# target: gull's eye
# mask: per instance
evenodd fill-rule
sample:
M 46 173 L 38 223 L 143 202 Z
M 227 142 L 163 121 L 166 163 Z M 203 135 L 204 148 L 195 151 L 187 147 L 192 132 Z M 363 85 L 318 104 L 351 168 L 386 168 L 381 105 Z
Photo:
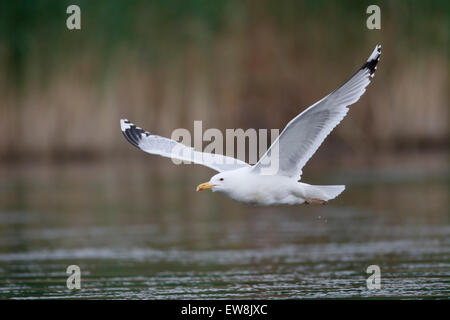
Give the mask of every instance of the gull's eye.
M 223 181 L 224 181 L 224 178 L 221 178 L 218 180 Z

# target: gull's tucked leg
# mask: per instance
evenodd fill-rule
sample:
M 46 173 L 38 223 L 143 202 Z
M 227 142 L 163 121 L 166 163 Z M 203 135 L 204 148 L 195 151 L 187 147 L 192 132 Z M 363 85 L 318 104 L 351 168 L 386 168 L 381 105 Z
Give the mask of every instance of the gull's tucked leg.
M 305 201 L 306 204 L 318 204 L 322 205 L 326 204 L 326 201 L 321 199 L 313 198 L 306 198 Z

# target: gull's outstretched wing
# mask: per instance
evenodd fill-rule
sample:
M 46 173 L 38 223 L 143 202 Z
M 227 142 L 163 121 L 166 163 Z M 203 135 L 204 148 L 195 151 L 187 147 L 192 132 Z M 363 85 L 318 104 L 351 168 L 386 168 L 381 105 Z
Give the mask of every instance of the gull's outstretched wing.
M 361 96 L 365 91 L 373 76 L 381 53 L 381 46 L 377 45 L 367 61 L 346 83 L 318 102 L 308 108 L 289 122 L 280 135 L 262 157 L 252 170 L 256 172 L 262 173 L 265 168 L 272 167 L 278 168 L 269 172 L 275 174 L 292 177 L 301 177 L 302 169 L 307 162 L 332 130 L 338 125 L 348 112 L 348 106 L 358 101 Z
M 246 167 L 250 167 L 250 165 L 240 160 L 218 154 L 204 153 L 196 151 L 192 148 L 186 146 L 171 139 L 152 134 L 135 125 L 126 119 L 121 119 L 120 121 L 121 129 L 126 139 L 134 146 L 148 153 L 170 158 L 194 163 L 206 166 L 220 172 Z

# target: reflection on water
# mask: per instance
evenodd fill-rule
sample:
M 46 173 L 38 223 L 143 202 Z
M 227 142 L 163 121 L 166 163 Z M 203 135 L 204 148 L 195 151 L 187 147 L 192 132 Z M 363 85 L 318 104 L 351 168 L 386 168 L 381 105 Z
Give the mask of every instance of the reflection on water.
M 341 197 L 325 206 L 251 207 L 235 203 L 219 194 L 194 192 L 195 185 L 208 179 L 212 172 L 205 168 L 172 166 L 154 158 L 150 161 L 133 163 L 66 165 L 62 166 L 36 165 L 0 168 L 0 298 L 231 298 L 450 297 L 450 235 L 448 190 L 449 174 L 446 165 L 433 169 L 422 167 L 411 170 L 404 168 L 362 171 L 356 169 L 339 171 L 332 175 L 312 177 L 322 183 L 345 183 L 349 186 Z M 72 264 L 80 265 L 82 275 L 81 290 L 67 290 L 65 269 Z M 366 268 L 373 263 L 381 267 L 381 290 L 368 290 L 366 286 Z

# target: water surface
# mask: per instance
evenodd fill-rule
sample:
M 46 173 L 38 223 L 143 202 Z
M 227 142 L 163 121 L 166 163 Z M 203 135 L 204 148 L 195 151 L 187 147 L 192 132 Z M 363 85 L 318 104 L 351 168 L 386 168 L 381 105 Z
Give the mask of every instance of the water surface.
M 109 164 L 29 165 L 1 167 L 0 187 L 0 298 L 34 299 L 43 298 L 147 299 L 302 298 L 360 298 L 364 297 L 417 298 L 448 298 L 450 294 L 450 229 L 448 207 L 449 174 L 446 167 L 410 169 L 399 166 L 374 170 L 344 169 L 311 178 L 323 183 L 346 183 L 348 188 L 341 197 L 325 206 L 274 207 L 270 208 L 250 207 L 235 203 L 219 194 L 194 192 L 196 184 L 207 180 L 212 172 L 205 168 L 167 166 L 152 158 L 151 162 L 133 162 Z M 70 265 L 79 265 L 82 275 L 81 290 L 69 290 L 66 286 L 66 268 Z M 368 265 L 378 265 L 381 270 L 381 290 L 368 290 L 366 284 Z

